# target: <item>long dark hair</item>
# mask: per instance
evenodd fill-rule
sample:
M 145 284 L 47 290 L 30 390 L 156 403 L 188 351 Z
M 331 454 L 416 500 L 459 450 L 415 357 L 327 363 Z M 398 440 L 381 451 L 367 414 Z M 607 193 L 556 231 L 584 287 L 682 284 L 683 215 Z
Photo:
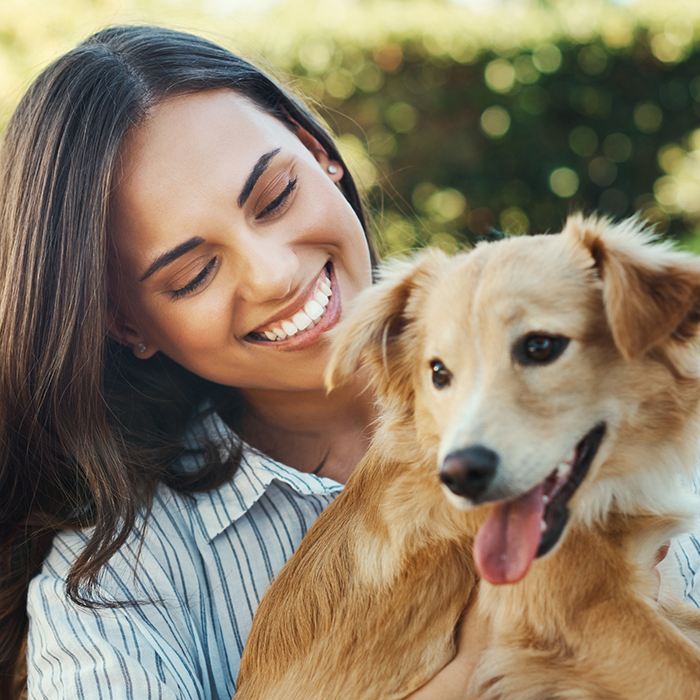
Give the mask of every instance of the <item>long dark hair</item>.
M 217 45 L 196 36 L 155 27 L 125 26 L 102 30 L 48 67 L 27 91 L 7 127 L 0 158 L 0 472 L 0 698 L 18 696 L 26 680 L 21 672 L 27 627 L 26 597 L 29 581 L 38 570 L 57 529 L 93 527 L 90 542 L 74 564 L 67 579 L 67 595 L 82 605 L 95 605 L 96 575 L 133 529 L 137 512 L 148 509 L 159 481 L 185 493 L 212 488 L 230 478 L 237 465 L 236 453 L 222 466 L 216 444 L 203 445 L 200 472 L 181 474 L 169 468 L 184 452 L 182 437 L 197 410 L 207 398 L 211 409 L 221 409 L 234 424 L 242 406 L 233 390 L 224 391 L 158 354 L 149 360 L 135 360 L 131 351 L 106 339 L 109 194 L 114 187 L 120 147 L 126 133 L 145 119 L 153 107 L 170 96 L 226 87 L 244 95 L 294 130 L 298 124 L 315 137 L 333 159 L 343 162 L 332 140 L 308 108 L 259 69 Z M 346 167 L 340 187 L 367 231 L 361 199 Z

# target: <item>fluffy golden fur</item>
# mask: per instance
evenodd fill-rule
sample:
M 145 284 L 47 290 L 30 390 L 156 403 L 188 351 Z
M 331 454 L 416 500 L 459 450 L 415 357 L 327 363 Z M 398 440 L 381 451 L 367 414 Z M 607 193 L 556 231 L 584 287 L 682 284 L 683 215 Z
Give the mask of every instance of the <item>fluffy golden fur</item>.
M 505 239 L 450 258 L 435 250 L 392 265 L 382 280 L 360 298 L 355 313 L 338 327 L 328 385 L 338 385 L 365 361 L 382 411 L 372 445 L 343 492 L 319 518 L 261 602 L 242 660 L 236 700 L 386 700 L 404 697 L 427 681 L 454 656 L 454 628 L 465 608 L 491 623 L 491 639 L 471 681 L 469 697 L 486 699 L 659 700 L 700 698 L 700 614 L 673 600 L 655 600 L 651 572 L 658 548 L 670 537 L 691 527 L 699 504 L 682 486 L 695 468 L 700 406 L 700 380 L 695 342 L 700 321 L 700 262 L 663 244 L 653 244 L 635 220 L 619 223 L 572 216 L 561 234 Z M 605 431 L 583 481 L 568 502 L 568 522 L 552 550 L 530 562 L 511 561 L 509 549 L 491 561 L 488 539 L 479 564 L 499 586 L 477 574 L 472 550 L 478 530 L 501 509 L 547 490 L 578 458 L 596 425 Z M 498 457 L 498 467 L 478 494 L 470 497 L 445 488 L 438 475 L 453 457 L 473 445 L 485 446 Z M 552 359 L 541 360 L 541 338 L 562 338 Z

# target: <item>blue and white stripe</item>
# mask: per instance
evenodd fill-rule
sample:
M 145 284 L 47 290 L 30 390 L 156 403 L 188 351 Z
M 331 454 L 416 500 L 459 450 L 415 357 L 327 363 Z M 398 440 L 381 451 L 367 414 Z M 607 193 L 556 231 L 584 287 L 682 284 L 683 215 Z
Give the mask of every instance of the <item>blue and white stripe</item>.
M 675 538 L 667 556 L 676 561 L 682 582 L 684 598 L 688 602 L 700 608 L 700 531 L 696 531 Z M 692 479 L 692 488 L 696 494 L 700 494 L 700 473 L 696 472 Z
M 293 470 L 247 448 L 235 478 L 216 490 L 189 498 L 160 487 L 141 543 L 137 534 L 114 556 L 100 578 L 100 589 L 107 600 L 128 602 L 132 605 L 111 609 L 102 607 L 92 610 L 77 607 L 65 598 L 65 575 L 88 539 L 82 532 L 64 533 L 57 537 L 40 574 L 31 583 L 28 596 L 30 624 L 28 643 L 29 700 L 228 700 L 233 696 L 240 658 L 255 609 L 270 580 L 291 555 L 314 520 L 342 488 L 337 482 Z M 688 601 L 700 604 L 700 543 L 696 534 L 677 539 L 669 555 L 678 563 Z M 214 436 L 228 433 L 228 428 L 215 416 L 205 428 Z
M 100 591 L 110 601 L 132 603 L 125 607 L 88 610 L 71 604 L 65 597 L 65 576 L 87 539 L 83 532 L 62 533 L 57 538 L 40 574 L 31 582 L 28 599 L 30 626 L 28 645 L 29 700 L 87 700 L 206 699 L 229 700 L 233 696 L 240 658 L 255 609 L 270 580 L 291 555 L 314 520 L 343 487 L 335 482 L 289 468 L 247 448 L 234 479 L 216 490 L 189 498 L 160 487 L 146 528 L 142 547 L 137 534 L 114 556 L 100 578 Z M 220 432 L 227 430 L 220 420 L 213 428 Z

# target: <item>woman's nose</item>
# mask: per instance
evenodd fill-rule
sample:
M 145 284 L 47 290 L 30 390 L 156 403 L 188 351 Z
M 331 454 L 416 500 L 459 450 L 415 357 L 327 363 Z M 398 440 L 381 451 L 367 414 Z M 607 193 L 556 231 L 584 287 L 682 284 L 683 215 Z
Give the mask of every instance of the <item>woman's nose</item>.
M 265 301 L 285 298 L 293 292 L 295 282 L 298 276 L 299 262 L 295 249 L 287 242 L 280 240 L 272 240 L 267 237 L 250 237 L 238 251 L 237 278 L 237 285 L 240 295 L 248 301 L 260 303 Z

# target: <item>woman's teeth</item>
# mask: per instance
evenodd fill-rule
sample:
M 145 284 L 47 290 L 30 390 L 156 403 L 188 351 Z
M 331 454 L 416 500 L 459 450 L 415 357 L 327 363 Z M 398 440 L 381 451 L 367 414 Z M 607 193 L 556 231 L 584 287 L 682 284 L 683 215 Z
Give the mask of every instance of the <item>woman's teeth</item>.
M 311 327 L 317 323 L 324 314 L 328 306 L 332 292 L 328 275 L 326 275 L 325 280 L 319 283 L 312 299 L 306 302 L 302 310 L 293 315 L 290 319 L 286 319 L 273 326 L 270 330 L 266 330 L 261 333 L 255 333 L 254 336 L 271 341 L 283 340 Z

